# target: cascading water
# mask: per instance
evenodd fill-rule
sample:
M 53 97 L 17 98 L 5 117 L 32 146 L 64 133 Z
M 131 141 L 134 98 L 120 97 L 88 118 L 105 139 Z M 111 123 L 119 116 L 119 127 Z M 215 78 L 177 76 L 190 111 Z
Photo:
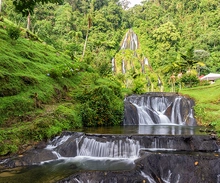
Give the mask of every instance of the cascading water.
M 173 95 L 168 95 L 164 93 L 151 93 L 139 96 L 135 95 L 130 96 L 125 99 L 125 112 L 124 125 L 153 125 L 157 124 L 176 125 L 185 125 L 194 126 L 196 125 L 196 121 L 193 116 L 193 103 L 188 99 L 182 96 L 171 94 Z
M 112 58 L 112 72 L 115 72 L 115 58 Z
M 87 138 L 82 138 L 78 143 L 79 145 L 80 141 L 83 141 L 81 146 L 79 147 L 78 145 L 78 150 L 77 155 L 80 156 L 90 156 L 97 157 L 124 158 L 137 158 L 139 154 L 140 146 L 139 141 L 137 141 L 130 139 L 126 138 L 125 140 L 118 139 L 120 140 L 108 141 L 100 142 L 94 139 L 92 139 L 85 137 Z
M 133 29 L 130 29 L 126 34 L 122 42 L 121 49 L 128 49 L 135 50 L 139 48 L 139 43 L 137 35 L 131 30 Z

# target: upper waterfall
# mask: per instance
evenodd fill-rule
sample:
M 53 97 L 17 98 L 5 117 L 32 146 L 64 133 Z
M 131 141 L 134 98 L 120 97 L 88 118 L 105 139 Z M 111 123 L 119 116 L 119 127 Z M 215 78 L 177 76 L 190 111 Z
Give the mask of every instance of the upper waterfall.
M 130 29 L 126 34 L 122 42 L 121 49 L 128 49 L 135 50 L 139 48 L 139 43 L 137 34 L 134 33 L 132 29 Z
M 145 125 L 164 124 L 185 125 L 194 126 L 196 125 L 196 121 L 193 114 L 193 105 L 194 105 L 193 101 L 182 96 L 176 94 L 170 93 L 172 94 L 166 93 L 150 93 L 142 95 L 133 95 L 125 99 L 125 106 L 124 125 Z

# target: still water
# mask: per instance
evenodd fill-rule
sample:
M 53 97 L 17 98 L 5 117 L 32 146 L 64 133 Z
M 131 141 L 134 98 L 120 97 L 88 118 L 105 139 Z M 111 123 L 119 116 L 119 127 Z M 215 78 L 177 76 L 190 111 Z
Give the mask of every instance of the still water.
M 169 125 L 162 124 L 164 125 L 137 125 L 133 126 L 129 125 L 125 126 L 118 127 L 120 126 L 112 127 L 105 127 L 85 128 L 77 131 L 82 132 L 88 133 L 103 134 L 129 134 L 127 135 L 132 134 L 151 135 L 204 135 L 205 133 L 205 127 L 193 126 L 187 126 L 173 125 L 167 124 Z
M 118 170 L 116 171 L 124 170 L 128 170 L 133 169 L 135 165 L 134 160 L 136 159 L 122 158 L 103 158 L 84 156 L 78 157 L 66 158 L 53 161 L 49 162 L 45 162 L 40 165 L 35 165 L 21 168 L 9 169 L 5 169 L 0 165 L 0 183 L 52 183 L 69 176 L 80 171 L 89 170 L 97 170 L 101 171 L 110 170 Z M 141 126 L 131 126 L 111 127 L 87 128 L 76 130 L 80 132 L 99 134 L 119 134 L 130 135 L 132 134 L 149 135 L 204 135 L 204 132 L 201 132 L 202 127 L 194 126 L 164 125 L 145 125 Z

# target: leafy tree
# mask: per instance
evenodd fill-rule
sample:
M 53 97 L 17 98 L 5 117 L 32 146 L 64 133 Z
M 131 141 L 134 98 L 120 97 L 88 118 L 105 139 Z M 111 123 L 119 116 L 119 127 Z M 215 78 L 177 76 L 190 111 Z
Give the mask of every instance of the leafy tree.
M 21 12 L 23 16 L 28 16 L 30 12 L 32 15 L 34 11 L 34 7 L 39 3 L 43 3 L 42 4 L 50 2 L 53 3 L 63 4 L 61 3 L 64 1 L 60 0 L 35 0 L 33 1 L 29 0 L 31 1 L 27 0 L 29 1 L 25 0 L 13 0 L 13 3 L 15 7 L 16 11 Z
M 177 30 L 173 23 L 172 22 L 168 22 L 164 24 L 163 24 L 157 29 L 153 32 L 153 37 L 155 40 L 156 44 L 158 44 L 160 45 L 158 46 L 162 48 L 162 50 L 168 50 L 172 47 L 176 47 L 177 49 L 178 44 L 179 39 L 180 41 L 180 35 Z

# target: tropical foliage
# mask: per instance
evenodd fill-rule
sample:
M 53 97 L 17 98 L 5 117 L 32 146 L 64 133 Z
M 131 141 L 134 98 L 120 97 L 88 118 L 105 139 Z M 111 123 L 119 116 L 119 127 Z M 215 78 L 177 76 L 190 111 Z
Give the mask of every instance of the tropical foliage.
M 99 126 L 120 125 L 123 111 L 123 96 L 133 93 L 143 93 L 149 91 L 176 91 L 201 85 L 208 85 L 207 81 L 201 83 L 197 77 L 213 72 L 220 72 L 220 5 L 218 0 L 201 0 L 197 1 L 177 0 L 155 0 L 143 1 L 142 5 L 138 5 L 132 8 L 128 8 L 128 2 L 116 0 L 40 0 L 34 1 L 18 0 L 0 0 L 0 97 L 1 101 L 0 108 L 0 154 L 5 154 L 21 150 L 21 145 L 48 138 L 59 133 L 63 130 L 88 126 Z M 135 50 L 123 47 L 126 33 L 132 30 L 137 36 L 137 44 Z M 205 106 L 199 106 L 196 111 L 206 110 Z M 115 61 L 115 71 L 112 65 L 113 57 Z M 131 36 L 126 42 L 131 44 Z M 210 123 L 219 121 L 214 119 Z

